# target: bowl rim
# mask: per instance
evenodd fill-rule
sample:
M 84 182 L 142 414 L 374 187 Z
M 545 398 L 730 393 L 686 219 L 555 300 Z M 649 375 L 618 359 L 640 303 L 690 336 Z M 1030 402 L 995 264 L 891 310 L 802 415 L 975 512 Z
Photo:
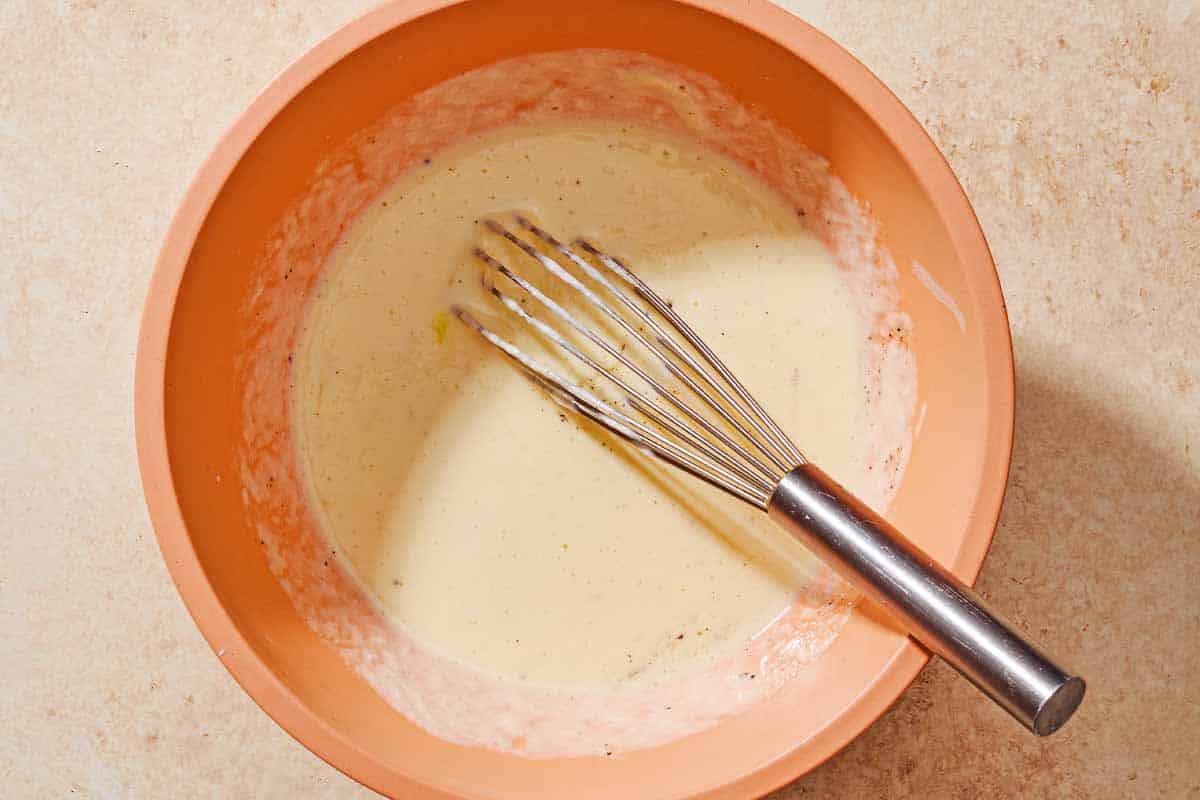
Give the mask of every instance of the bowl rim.
M 280 72 L 233 122 L 197 170 L 169 226 L 151 277 L 139 329 L 134 381 L 134 418 L 139 469 L 149 514 L 163 558 L 180 595 L 200 631 L 232 677 L 273 720 L 310 751 L 352 779 L 385 794 L 397 790 L 397 776 L 307 708 L 254 653 L 219 600 L 193 548 L 175 490 L 168 449 L 165 416 L 165 366 L 174 309 L 192 247 L 217 196 L 247 150 L 271 121 L 304 89 L 343 57 L 386 32 L 420 17 L 471 0 L 389 0 L 346 23 Z M 864 65 L 825 34 L 769 0 L 671 0 L 723 17 L 772 41 L 804 61 L 853 100 L 871 117 L 913 172 L 964 258 L 987 268 L 979 279 L 981 332 L 996 360 L 986 389 L 1000 428 L 992 458 L 984 461 L 971 515 L 974 520 L 949 567 L 963 580 L 974 584 L 989 550 L 999 518 L 1011 460 L 1014 427 L 1015 381 L 1011 334 L 998 274 L 979 222 L 962 187 L 933 140 L 903 103 Z M 895 703 L 929 660 L 930 654 L 908 638 L 856 701 L 810 738 L 749 773 L 731 777 L 725 785 L 706 788 L 704 796 L 744 797 L 763 795 L 812 770 L 842 750 Z M 406 781 L 403 789 L 434 797 L 455 797 L 429 785 Z

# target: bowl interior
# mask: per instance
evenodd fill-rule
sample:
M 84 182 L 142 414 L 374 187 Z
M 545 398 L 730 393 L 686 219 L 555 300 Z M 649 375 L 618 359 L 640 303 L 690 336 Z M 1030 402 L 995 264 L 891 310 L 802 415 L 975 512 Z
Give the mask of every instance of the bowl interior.
M 638 51 L 706 73 L 728 86 L 743 103 L 774 118 L 820 155 L 881 223 L 881 240 L 899 267 L 903 309 L 911 316 L 923 420 L 891 518 L 932 554 L 971 581 L 982 563 L 995 523 L 1007 471 L 1012 421 L 1012 372 L 1007 325 L 994 269 L 971 210 L 945 163 L 911 116 L 869 73 L 823 36 L 765 3 L 735 4 L 723 11 L 665 0 L 612 0 L 604 4 L 559 3 L 554 0 L 475 0 L 423 13 L 434 3 L 387 5 L 345 28 L 280 77 L 232 130 L 194 184 L 167 241 L 147 306 L 138 369 L 139 445 L 147 494 L 165 556 L 196 621 L 236 677 L 265 709 L 306 745 L 353 777 L 389 793 L 435 792 L 482 797 L 669 797 L 702 793 L 757 794 L 821 762 L 883 712 L 926 661 L 923 654 L 869 608 L 860 609 L 806 680 L 708 732 L 617 759 L 585 758 L 534 761 L 453 745 L 433 738 L 392 710 L 300 619 L 273 576 L 244 511 L 237 459 L 245 376 L 234 368 L 248 331 L 259 323 L 244 312 L 272 232 L 307 190 L 325 157 L 415 93 L 462 72 L 508 57 L 549 50 L 600 47 Z M 912 270 L 914 260 L 958 304 L 961 323 Z

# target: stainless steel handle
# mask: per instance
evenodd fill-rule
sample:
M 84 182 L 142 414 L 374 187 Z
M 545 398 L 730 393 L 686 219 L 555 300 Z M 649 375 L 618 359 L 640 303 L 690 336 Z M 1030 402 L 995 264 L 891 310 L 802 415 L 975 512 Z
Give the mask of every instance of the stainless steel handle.
M 915 639 L 954 667 L 1035 734 L 1044 736 L 1054 732 L 1071 717 L 1085 694 L 1085 681 L 1062 670 L 1049 657 L 994 615 L 970 589 L 821 470 L 808 463 L 789 472 L 778 485 L 768 503 L 768 514 L 846 579 L 893 615 Z

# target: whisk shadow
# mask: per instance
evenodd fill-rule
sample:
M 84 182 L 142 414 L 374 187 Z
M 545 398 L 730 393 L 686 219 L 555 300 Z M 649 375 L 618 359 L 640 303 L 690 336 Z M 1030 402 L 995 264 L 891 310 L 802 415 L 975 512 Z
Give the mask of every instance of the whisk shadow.
M 760 512 L 748 510 L 738 505 L 739 514 L 730 513 L 730 505 L 715 502 L 708 487 L 691 484 L 652 457 L 641 454 L 619 438 L 593 423 L 584 421 L 594 436 L 608 445 L 608 449 L 628 463 L 659 492 L 675 501 L 705 533 L 721 540 L 735 550 L 751 558 L 756 566 L 793 593 L 794 602 L 822 604 L 829 598 L 824 583 L 814 584 L 810 580 L 823 569 L 818 559 Z M 904 628 L 880 606 L 861 595 L 856 604 L 857 612 L 879 627 L 903 634 Z
M 1199 640 L 1194 609 L 1200 605 L 1200 586 L 1191 573 L 1200 559 L 1200 478 L 1184 452 L 1163 443 L 1160 431 L 1137 424 L 1120 408 L 1125 400 L 1117 389 L 1103 386 L 1081 366 L 1049 362 L 1024 368 L 1018 375 L 1015 450 L 1004 510 L 978 589 L 995 608 L 1047 646 L 1089 681 L 1089 696 L 1072 722 L 1049 740 L 1032 737 L 944 664 L 936 660 L 887 714 L 832 761 L 772 796 L 773 800 L 807 797 L 1071 797 L 1102 762 L 1104 774 L 1127 776 L 1172 722 L 1177 730 L 1200 699 L 1197 682 L 1184 680 L 1138 681 L 1138 692 L 1126 690 L 1149 664 L 1178 665 L 1178 642 Z M 981 772 L 977 762 L 984 753 L 992 767 Z M 1165 602 L 1162 587 L 1172 587 Z
M 652 457 L 640 453 L 614 435 L 594 423 L 583 421 L 592 435 L 607 445 L 608 449 L 631 466 L 660 493 L 676 502 L 704 532 L 721 540 L 735 550 L 750 558 L 756 566 L 796 593 L 797 600 L 803 601 L 807 582 L 820 568 L 817 560 L 758 512 L 744 507 L 736 500 L 721 502 L 708 487 L 691 483 Z M 822 592 L 820 602 L 826 599 Z

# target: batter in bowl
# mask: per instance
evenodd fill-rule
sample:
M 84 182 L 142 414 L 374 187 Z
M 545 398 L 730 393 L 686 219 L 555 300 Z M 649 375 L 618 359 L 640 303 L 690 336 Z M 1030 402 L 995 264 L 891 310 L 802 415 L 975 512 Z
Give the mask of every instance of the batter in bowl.
M 444 313 L 479 283 L 479 268 L 470 257 L 482 217 L 518 209 L 564 237 L 588 236 L 622 257 L 680 310 L 813 460 L 851 484 L 866 467 L 867 414 L 863 387 L 865 326 L 833 258 L 792 204 L 753 174 L 713 150 L 646 128 L 599 121 L 532 129 L 512 127 L 467 139 L 413 167 L 354 222 L 329 262 L 307 311 L 294 369 L 293 418 L 298 457 L 313 510 L 346 566 L 394 623 L 431 650 L 502 679 L 547 686 L 600 688 L 671 681 L 727 658 L 784 611 L 815 570 L 811 558 L 753 510 L 649 462 L 566 414 Z

